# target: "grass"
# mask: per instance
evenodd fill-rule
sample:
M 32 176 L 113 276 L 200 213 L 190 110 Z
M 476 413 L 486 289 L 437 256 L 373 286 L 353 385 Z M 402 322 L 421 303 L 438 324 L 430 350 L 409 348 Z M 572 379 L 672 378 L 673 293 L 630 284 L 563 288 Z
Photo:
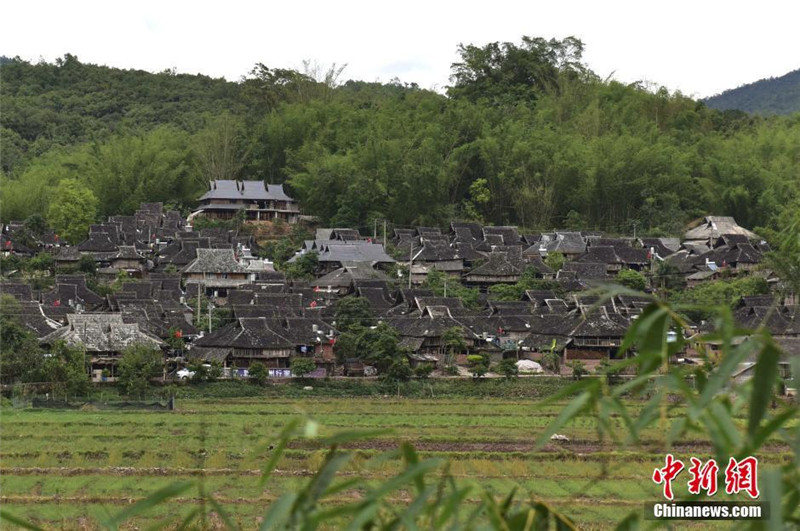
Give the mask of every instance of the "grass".
M 652 469 L 664 463 L 663 429 L 645 431 L 641 447 L 625 447 L 597 439 L 593 418 L 580 417 L 561 430 L 571 442 L 535 450 L 532 443 L 564 404 L 543 405 L 530 400 L 475 398 L 401 399 L 393 397 L 337 398 L 258 398 L 180 399 L 177 411 L 67 411 L 2 409 L 2 444 L 0 451 L 0 503 L 8 510 L 50 528 L 74 527 L 76 521 L 91 529 L 108 514 L 176 480 L 204 475 L 205 489 L 224 502 L 244 528 L 253 528 L 271 500 L 302 485 L 322 461 L 324 450 L 312 440 L 295 441 L 278 464 L 276 473 L 264 489 L 258 487 L 258 468 L 266 458 L 252 449 L 274 436 L 289 419 L 298 414 L 309 415 L 321 424 L 321 436 L 352 428 L 391 428 L 393 432 L 353 445 L 355 456 L 341 474 L 362 477 L 375 484 L 399 470 L 398 460 L 378 458 L 404 441 L 413 441 L 422 456 L 442 456 L 451 462 L 450 470 L 460 483 L 480 482 L 502 495 L 517 486 L 536 499 L 550 502 L 586 528 L 604 528 L 650 500 L 660 499 L 660 487 L 650 481 Z M 159 507 L 135 524 L 152 525 L 185 510 L 196 502 L 190 494 Z M 706 439 L 699 438 L 674 448 L 677 457 L 706 456 L 709 450 Z M 773 443 L 769 454 L 759 456 L 763 462 L 780 462 L 788 458 L 789 449 Z M 359 496 L 359 492 L 343 491 L 340 501 Z M 669 414 L 680 417 L 682 410 L 675 409 Z

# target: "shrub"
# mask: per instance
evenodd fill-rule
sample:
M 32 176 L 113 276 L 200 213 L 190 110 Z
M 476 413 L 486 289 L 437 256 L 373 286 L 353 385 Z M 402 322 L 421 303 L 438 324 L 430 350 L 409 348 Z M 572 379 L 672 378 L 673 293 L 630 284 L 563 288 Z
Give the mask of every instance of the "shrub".
M 624 269 L 619 271 L 616 277 L 616 282 L 621 285 L 633 290 L 644 291 L 646 287 L 646 280 L 645 276 L 637 271 L 628 269 Z
M 144 344 L 135 344 L 125 349 L 118 365 L 117 372 L 119 385 L 127 395 L 141 395 L 149 388 L 150 379 L 158 376 L 163 373 L 164 359 L 162 352 L 158 349 Z
M 411 380 L 413 372 L 406 358 L 398 358 L 389 367 L 385 373 L 385 380 L 393 382 L 405 382 Z
M 78 271 L 85 273 L 91 274 L 95 274 L 97 269 L 95 260 L 92 256 L 88 255 L 82 255 L 77 264 Z
M 316 370 L 316 364 L 311 358 L 303 357 L 294 357 L 291 361 L 290 366 L 293 377 L 302 378 Z
M 269 374 L 268 370 L 264 364 L 260 362 L 255 362 L 250 365 L 248 373 L 251 381 L 259 385 L 264 385 L 268 382 L 269 378 Z
M 581 380 L 588 372 L 587 368 L 583 362 L 578 360 L 568 363 L 568 365 L 572 370 L 572 378 L 576 380 Z
M 494 369 L 497 373 L 503 374 L 507 379 L 510 379 L 518 376 L 519 372 L 518 368 L 516 364 L 516 360 L 508 358 L 497 363 Z
M 488 372 L 489 366 L 489 357 L 485 354 L 477 354 L 473 355 L 468 355 L 467 358 L 469 368 L 474 378 L 480 378 Z
M 543 368 L 553 373 L 558 374 L 560 373 L 561 357 L 559 353 L 554 351 L 555 350 L 550 350 L 542 355 L 541 362 Z
M 81 348 L 72 347 L 59 340 L 53 347 L 50 357 L 45 359 L 41 369 L 45 381 L 52 382 L 55 391 L 73 395 L 87 395 L 91 390 L 91 383 L 88 372 L 85 353 Z
M 415 377 L 419 379 L 424 379 L 428 378 L 434 369 L 433 365 L 428 364 L 424 364 L 416 367 L 413 372 Z

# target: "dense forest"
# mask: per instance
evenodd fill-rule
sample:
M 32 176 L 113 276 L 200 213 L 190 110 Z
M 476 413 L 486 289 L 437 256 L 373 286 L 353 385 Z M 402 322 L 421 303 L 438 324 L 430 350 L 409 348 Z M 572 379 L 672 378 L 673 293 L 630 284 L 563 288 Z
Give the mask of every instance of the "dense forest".
M 800 68 L 780 77 L 764 79 L 728 90 L 704 100 L 709 107 L 721 110 L 735 109 L 748 112 L 767 115 L 772 114 L 781 114 L 785 115 L 800 112 Z
M 800 207 L 800 115 L 762 118 L 737 111 L 718 111 L 678 93 L 598 78 L 582 60 L 583 43 L 576 39 L 552 40 L 525 37 L 518 43 L 492 43 L 485 46 L 462 45 L 445 95 L 400 83 L 341 82 L 342 69 L 293 71 L 258 65 L 238 82 L 165 72 L 151 73 L 85 64 L 70 54 L 52 64 L 4 58 L 0 64 L 2 83 L 2 220 L 21 219 L 38 212 L 57 227 L 71 218 L 60 208 L 68 203 L 78 207 L 85 221 L 134 212 L 141 201 L 163 201 L 186 211 L 212 178 L 261 179 L 281 183 L 300 199 L 303 209 L 327 224 L 371 229 L 374 220 L 387 219 L 395 225 L 443 225 L 456 218 L 542 229 L 559 227 L 630 231 L 633 225 L 652 234 L 678 234 L 686 222 L 707 213 L 735 216 L 741 224 L 769 232 L 779 226 L 781 217 Z

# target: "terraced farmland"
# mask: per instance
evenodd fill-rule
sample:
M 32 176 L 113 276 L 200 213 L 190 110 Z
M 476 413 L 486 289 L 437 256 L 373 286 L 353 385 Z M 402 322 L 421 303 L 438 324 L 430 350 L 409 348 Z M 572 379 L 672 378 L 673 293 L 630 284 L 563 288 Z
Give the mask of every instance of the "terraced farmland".
M 532 401 L 506 401 L 495 399 L 394 399 L 384 398 L 284 400 L 251 397 L 246 399 L 181 400 L 175 412 L 129 411 L 68 411 L 3 409 L 0 424 L 2 429 L 0 503 L 14 514 L 44 526 L 58 528 L 93 527 L 110 514 L 179 479 L 204 477 L 203 487 L 225 505 L 244 528 L 253 528 L 270 500 L 304 483 L 322 462 L 325 451 L 314 439 L 293 440 L 266 487 L 258 487 L 260 468 L 267 456 L 255 448 L 271 439 L 293 416 L 306 415 L 320 423 L 320 436 L 350 429 L 390 428 L 391 432 L 347 445 L 356 454 L 342 474 L 378 482 L 400 469 L 397 458 L 378 459 L 403 441 L 411 441 L 423 456 L 442 456 L 450 461 L 450 472 L 462 483 L 479 482 L 501 494 L 517 486 L 534 498 L 552 503 L 584 528 L 603 528 L 660 496 L 660 488 L 649 479 L 654 467 L 663 464 L 663 429 L 645 432 L 641 446 L 626 448 L 596 439 L 594 421 L 584 416 L 561 431 L 571 440 L 534 449 L 533 440 L 560 411 L 561 405 L 542 405 Z M 135 524 L 160 524 L 185 512 L 198 500 L 188 495 L 158 506 Z M 671 451 L 680 456 L 705 455 L 710 447 L 704 439 L 683 441 Z M 788 457 L 789 448 L 771 443 L 769 455 L 759 456 L 763 462 L 776 462 Z M 339 501 L 359 496 L 359 491 L 342 491 Z

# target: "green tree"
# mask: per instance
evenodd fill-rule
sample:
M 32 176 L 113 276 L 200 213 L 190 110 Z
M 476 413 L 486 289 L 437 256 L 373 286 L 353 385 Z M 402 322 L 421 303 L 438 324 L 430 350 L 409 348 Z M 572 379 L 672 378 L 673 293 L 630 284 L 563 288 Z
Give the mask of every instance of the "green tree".
M 504 375 L 506 379 L 511 379 L 517 377 L 519 373 L 519 370 L 516 364 L 516 360 L 510 358 L 506 358 L 496 364 L 494 371 Z
M 72 243 L 76 243 L 86 238 L 89 226 L 94 222 L 97 216 L 98 201 L 93 192 L 86 186 L 76 179 L 65 179 L 59 183 L 53 193 L 53 197 L 47 213 L 48 222 L 63 239 Z
M 467 343 L 464 337 L 464 331 L 461 327 L 455 326 L 445 330 L 442 336 L 442 341 L 445 355 L 444 362 L 445 367 L 451 367 L 455 365 L 455 354 L 467 351 Z
M 410 380 L 414 374 L 409 364 L 408 360 L 404 357 L 401 357 L 394 360 L 385 371 L 385 378 L 387 381 L 398 382 L 405 382 Z
M 472 354 L 467 356 L 468 367 L 474 378 L 479 378 L 486 374 L 489 370 L 489 365 L 490 363 L 488 354 Z
M 17 382 L 45 381 L 41 371 L 44 358 L 36 338 L 19 320 L 22 310 L 21 306 L 15 298 L 6 294 L 0 294 L 0 381 L 5 384 L 9 384 Z
M 767 261 L 769 265 L 779 276 L 786 287 L 786 291 L 800 295 L 800 202 L 795 207 L 793 217 L 786 216 L 784 229 L 776 235 L 777 248 L 767 254 Z
M 296 356 L 292 358 L 290 365 L 291 371 L 293 376 L 299 378 L 303 378 L 316 370 L 316 364 L 313 359 L 305 357 L 300 357 Z
M 358 356 L 362 358 L 367 363 L 376 367 L 379 373 L 384 373 L 396 362 L 405 358 L 405 354 L 399 345 L 399 336 L 397 331 L 386 323 L 381 322 L 375 327 L 364 328 L 361 333 L 358 344 L 359 351 Z
M 572 374 L 572 378 L 575 380 L 581 380 L 588 372 L 587 368 L 583 362 L 579 360 L 575 360 L 567 364 L 571 368 Z
M 369 326 L 374 322 L 374 317 L 370 306 L 367 299 L 361 297 L 347 296 L 336 301 L 334 318 L 336 322 L 336 328 L 342 332 L 347 332 Z
M 41 371 L 43 380 L 51 383 L 55 392 L 71 395 L 86 396 L 91 390 L 91 381 L 89 375 L 89 368 L 84 350 L 81 348 L 69 346 L 64 341 L 58 341 L 52 347 L 51 351 L 42 364 Z
M 314 250 L 301 255 L 293 262 L 285 263 L 283 267 L 283 270 L 286 275 L 287 279 L 302 280 L 310 280 L 314 278 L 314 274 L 318 265 L 318 255 Z
M 561 355 L 552 348 L 542 354 L 541 361 L 542 367 L 551 372 L 555 374 L 560 374 L 561 362 Z
M 267 368 L 263 363 L 259 362 L 253 362 L 250 366 L 248 371 L 248 375 L 251 381 L 259 385 L 266 385 L 269 380 L 269 372 Z
M 150 388 L 150 380 L 162 375 L 164 366 L 164 357 L 161 350 L 144 344 L 134 344 L 124 350 L 118 363 L 117 370 L 118 382 L 124 393 L 130 396 L 137 396 L 142 395 Z
M 732 308 L 745 296 L 769 294 L 769 286 L 764 278 L 751 276 L 732 279 L 725 279 L 703 283 L 697 286 L 673 293 L 670 300 L 676 305 L 677 309 L 683 312 L 690 318 L 696 321 L 706 320 L 714 313 L 713 306 L 726 306 Z
M 493 103 L 511 103 L 521 100 L 534 100 L 545 94 L 560 89 L 560 76 L 584 74 L 586 69 L 581 62 L 583 43 L 572 36 L 561 41 L 525 36 L 520 44 L 492 42 L 482 47 L 460 44 L 458 50 L 460 61 L 452 65 L 452 86 L 448 88 L 448 96 L 455 98 L 466 98 L 474 101 L 487 100 Z
M 80 257 L 77 266 L 78 271 L 92 275 L 96 273 L 97 268 L 97 264 L 92 256 L 88 254 L 85 254 Z
M 561 270 L 566 260 L 562 253 L 555 252 L 551 252 L 547 254 L 544 260 L 544 263 L 555 272 Z
M 338 363 L 343 364 L 346 360 L 359 357 L 359 342 L 361 335 L 362 328 L 355 328 L 340 334 L 336 339 L 334 346 L 334 352 Z
M 421 364 L 414 368 L 413 372 L 415 377 L 419 379 L 427 379 L 435 369 L 433 365 L 425 363 L 427 364 Z
M 644 275 L 637 271 L 629 269 L 622 269 L 617 273 L 616 280 L 617 283 L 630 289 L 640 291 L 644 291 L 647 285 L 647 281 Z

